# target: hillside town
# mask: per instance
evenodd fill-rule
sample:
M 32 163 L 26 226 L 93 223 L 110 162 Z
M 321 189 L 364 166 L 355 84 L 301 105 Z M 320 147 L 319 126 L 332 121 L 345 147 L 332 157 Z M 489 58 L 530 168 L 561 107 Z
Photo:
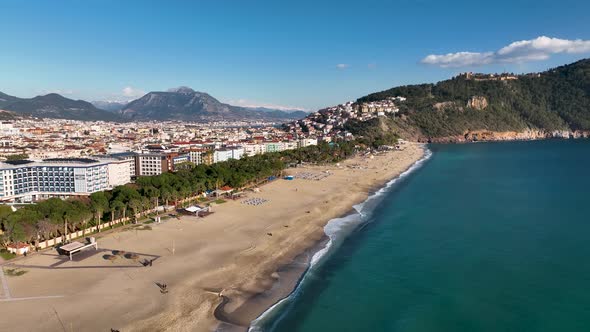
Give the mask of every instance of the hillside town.
M 227 121 L 206 123 L 189 123 L 177 121 L 116 123 L 97 121 L 83 121 L 56 119 L 43 119 L 43 125 L 36 119 L 25 119 L 0 122 L 0 155 L 4 161 L 0 163 L 0 201 L 22 203 L 33 202 L 53 197 L 65 198 L 90 194 L 128 183 L 141 176 L 152 176 L 202 164 L 208 165 L 233 159 L 312 146 L 322 142 L 354 139 L 353 134 L 346 130 L 344 124 L 351 119 L 366 121 L 376 117 L 395 114 L 399 110 L 395 103 L 406 101 L 404 97 L 396 97 L 376 102 L 366 103 L 349 102 L 315 112 L 302 119 L 281 125 L 270 122 Z
M 331 141 L 336 138 L 345 139 L 353 139 L 353 135 L 344 128 L 344 124 L 351 119 L 362 121 L 366 121 L 377 117 L 381 117 L 398 113 L 399 109 L 396 104 L 405 101 L 405 97 L 398 96 L 375 102 L 365 103 L 359 103 L 350 101 L 336 106 L 326 108 L 313 113 L 303 119 L 286 124 L 287 131 L 294 134 L 294 135 L 308 137 L 312 136 L 324 141 Z
M 226 122 L 209 124 L 169 122 L 112 123 L 106 122 L 89 122 L 54 119 L 45 119 L 42 126 L 38 121 L 24 120 L 0 123 L 0 155 L 6 160 L 0 163 L 0 200 L 7 202 L 32 202 L 53 197 L 65 198 L 73 196 L 87 195 L 128 183 L 140 176 L 151 176 L 174 171 L 185 165 L 211 164 L 241 157 L 293 149 L 317 144 L 317 138 L 297 137 L 280 129 L 273 123 Z

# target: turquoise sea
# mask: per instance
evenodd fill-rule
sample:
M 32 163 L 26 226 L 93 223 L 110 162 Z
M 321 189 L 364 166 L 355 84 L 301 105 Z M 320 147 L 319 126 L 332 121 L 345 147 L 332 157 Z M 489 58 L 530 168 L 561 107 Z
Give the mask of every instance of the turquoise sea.
M 446 145 L 429 145 L 432 156 L 421 165 L 355 208 L 360 212 L 331 222 L 325 229 L 331 239 L 330 246 L 317 255 L 296 291 L 253 323 L 253 331 L 398 331 L 416 332 L 445 331 L 590 331 L 590 140 L 551 141 Z

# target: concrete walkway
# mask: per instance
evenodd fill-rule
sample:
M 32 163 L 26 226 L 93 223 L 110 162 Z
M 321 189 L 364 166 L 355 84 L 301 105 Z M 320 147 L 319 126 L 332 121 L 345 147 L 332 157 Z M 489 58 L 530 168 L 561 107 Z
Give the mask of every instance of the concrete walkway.
M 0 297 L 0 302 L 22 301 L 29 300 L 47 299 L 58 298 L 63 298 L 63 295 L 48 296 L 28 297 L 12 297 L 10 292 L 4 271 L 4 267 L 0 264 L 0 281 L 2 284 L 2 290 L 4 296 Z
M 4 271 L 4 267 L 0 265 L 0 281 L 2 284 L 2 288 L 4 296 L 3 298 L 8 300 L 12 298 L 10 292 Z
M 55 296 L 44 296 L 34 297 L 8 298 L 0 299 L 0 302 L 10 302 L 17 301 L 32 300 L 45 299 L 62 298 L 65 296 L 61 295 L 57 295 Z

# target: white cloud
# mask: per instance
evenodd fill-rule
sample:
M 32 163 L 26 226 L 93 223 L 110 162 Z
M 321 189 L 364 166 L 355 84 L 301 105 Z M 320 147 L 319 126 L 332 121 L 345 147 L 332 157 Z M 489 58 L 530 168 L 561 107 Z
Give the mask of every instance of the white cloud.
M 450 53 L 442 55 L 429 55 L 420 61 L 425 64 L 434 65 L 439 66 L 444 68 L 449 67 L 455 67 L 474 66 L 488 64 L 493 62 L 493 53 L 491 52 L 484 53 L 464 52 L 460 52 L 456 53 Z
M 339 63 L 341 64 L 337 64 L 336 67 L 338 69 L 345 69 L 350 67 L 350 65 L 349 64 Z
M 145 91 L 129 86 L 122 88 L 122 95 L 125 97 L 132 98 L 136 98 L 141 97 L 146 94 Z
M 427 56 L 420 61 L 424 64 L 433 65 L 445 68 L 454 67 L 478 66 L 496 63 L 520 63 L 532 61 L 547 60 L 552 54 L 565 53 L 571 54 L 582 53 L 590 53 L 590 40 L 580 40 L 582 39 L 570 40 L 541 36 L 534 39 L 518 41 L 512 43 L 495 52 L 461 52 L 438 55 L 432 54 Z
M 259 102 L 245 99 L 239 99 L 235 100 L 229 100 L 225 102 L 229 104 L 236 106 L 255 108 L 262 107 L 272 109 L 287 111 L 297 110 L 301 110 L 305 111 L 305 108 L 293 106 L 276 104 L 272 103 Z

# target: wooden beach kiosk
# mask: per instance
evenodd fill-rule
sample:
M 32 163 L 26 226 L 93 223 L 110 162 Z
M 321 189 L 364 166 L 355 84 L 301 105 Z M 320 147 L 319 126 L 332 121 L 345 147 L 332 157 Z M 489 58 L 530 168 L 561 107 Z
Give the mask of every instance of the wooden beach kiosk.
M 90 243 L 86 244 L 85 244 L 75 241 L 60 247 L 59 249 L 64 251 L 65 252 L 69 255 L 70 260 L 72 260 L 72 258 L 73 254 L 81 251 L 87 248 L 94 247 L 95 247 L 95 250 L 98 250 L 97 243 L 94 239 L 95 238 L 91 238 Z

